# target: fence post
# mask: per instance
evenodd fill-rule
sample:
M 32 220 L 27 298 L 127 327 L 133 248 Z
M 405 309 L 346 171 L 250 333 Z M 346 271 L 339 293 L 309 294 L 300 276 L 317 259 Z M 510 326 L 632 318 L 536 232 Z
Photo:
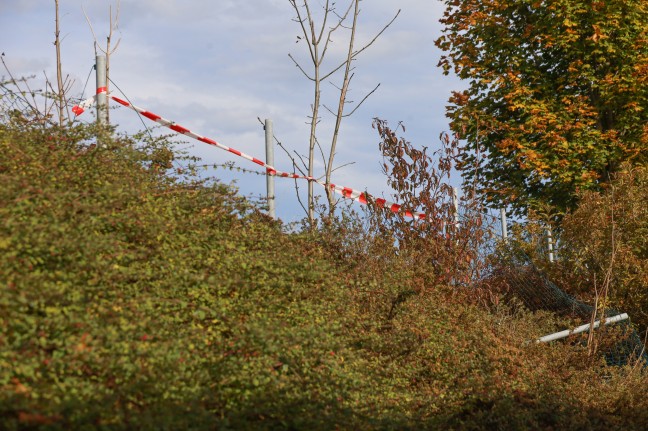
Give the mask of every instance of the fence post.
M 505 242 L 508 239 L 507 224 L 506 212 L 504 208 L 500 208 L 500 217 L 501 225 L 502 237 Z
M 96 87 L 97 91 L 96 100 L 97 122 L 100 125 L 104 126 L 108 125 L 108 99 L 106 90 L 107 86 L 106 59 L 105 55 L 97 55 L 95 67 L 96 69 Z
M 455 240 L 455 244 L 459 245 L 459 237 L 458 239 L 460 217 L 459 216 L 459 209 L 458 190 L 455 186 L 452 189 L 452 201 L 454 212 L 454 224 L 453 233 Z
M 455 187 L 452 188 L 453 192 L 452 201 L 454 209 L 454 215 L 455 229 L 458 229 L 459 221 L 459 212 L 458 193 L 458 189 Z
M 266 158 L 266 164 L 274 167 L 274 150 L 273 141 L 274 137 L 272 120 L 268 119 L 265 119 L 265 136 Z M 276 219 L 275 203 L 275 176 L 267 172 L 266 178 L 267 188 L 268 215 L 274 219 Z
M 554 247 L 551 227 L 548 227 L 547 230 L 548 252 L 549 250 L 549 260 L 552 264 L 554 261 Z

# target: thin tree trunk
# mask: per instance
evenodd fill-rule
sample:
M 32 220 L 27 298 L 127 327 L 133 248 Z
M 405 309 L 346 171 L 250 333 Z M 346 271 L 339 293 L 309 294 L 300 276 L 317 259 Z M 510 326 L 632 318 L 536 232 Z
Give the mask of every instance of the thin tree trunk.
M 319 68 L 317 65 L 315 72 L 316 79 L 315 86 L 315 91 L 313 109 L 313 116 L 311 122 L 311 128 L 309 148 L 308 177 L 314 177 L 314 158 L 316 142 L 316 129 L 318 114 L 319 114 L 320 94 Z M 308 186 L 308 213 L 309 223 L 312 227 L 315 221 L 314 198 L 314 185 L 313 181 L 309 181 Z
M 314 160 L 316 141 L 316 131 L 318 119 L 321 93 L 320 90 L 320 69 L 319 46 L 319 41 L 316 34 L 314 24 L 311 18 L 310 12 L 308 12 L 313 47 L 314 69 L 314 99 L 311 122 L 311 129 L 309 143 L 308 177 L 314 177 Z M 314 185 L 313 181 L 309 181 L 308 186 L 308 217 L 310 226 L 314 228 L 315 219 L 314 196 Z
M 57 103 L 59 114 L 59 125 L 63 128 L 65 116 L 65 98 L 62 74 L 60 39 L 59 34 L 60 36 L 59 0 L 55 0 L 55 23 L 56 27 L 55 34 L 56 60 L 58 93 L 57 96 Z
M 334 211 L 335 200 L 334 193 L 329 187 L 336 149 L 337 140 L 339 135 L 342 119 L 344 115 L 344 109 L 346 101 L 346 97 L 350 81 L 350 77 L 351 63 L 353 58 L 355 34 L 357 26 L 357 20 L 359 13 L 359 0 L 355 0 L 355 6 L 348 51 L 345 69 L 343 84 L 341 89 L 335 127 L 332 139 L 328 161 L 325 174 L 326 194 L 329 205 L 329 214 L 332 215 Z

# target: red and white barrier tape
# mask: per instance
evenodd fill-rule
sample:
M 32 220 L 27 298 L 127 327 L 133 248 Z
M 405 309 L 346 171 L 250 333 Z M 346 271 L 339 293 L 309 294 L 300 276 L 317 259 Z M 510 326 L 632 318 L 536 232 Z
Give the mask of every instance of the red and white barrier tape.
M 164 118 L 151 112 L 138 107 L 126 101 L 111 95 L 107 96 L 116 102 L 137 112 L 141 115 L 174 131 L 182 135 L 190 137 L 199 141 L 219 148 L 246 159 L 266 169 L 267 174 L 285 178 L 302 179 L 315 182 L 326 188 L 326 183 L 309 176 L 303 176 L 292 173 L 280 171 L 260 160 L 245 153 L 219 143 L 212 139 L 199 135 L 180 125 Z M 347 199 L 353 200 L 366 205 L 370 199 L 379 207 L 387 209 L 395 213 L 401 213 L 406 217 L 418 219 L 424 219 L 428 216 L 422 212 L 401 211 L 401 205 L 381 198 L 374 198 L 370 195 L 364 192 L 350 188 L 332 184 L 327 185 L 331 190 Z M 84 110 L 92 106 L 96 101 L 96 95 L 91 98 L 85 100 L 76 105 L 72 108 L 72 112 L 78 116 L 82 114 Z M 104 87 L 97 89 L 97 94 L 107 93 L 107 89 Z

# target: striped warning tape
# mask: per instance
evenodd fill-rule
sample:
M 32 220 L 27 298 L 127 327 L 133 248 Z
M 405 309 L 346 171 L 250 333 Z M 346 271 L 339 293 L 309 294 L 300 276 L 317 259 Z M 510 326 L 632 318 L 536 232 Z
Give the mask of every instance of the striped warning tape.
M 211 145 L 229 152 L 252 162 L 265 168 L 268 175 L 294 179 L 302 179 L 318 183 L 325 188 L 327 187 L 326 183 L 309 176 L 303 176 L 288 172 L 279 171 L 272 166 L 259 159 L 240 151 L 222 144 L 212 139 L 197 134 L 175 122 L 171 121 L 151 112 L 138 107 L 124 100 L 108 94 L 108 97 L 123 106 L 131 109 L 143 116 L 174 131 L 179 134 L 190 137 L 201 142 Z M 347 199 L 355 201 L 365 205 L 370 201 L 374 202 L 377 206 L 391 211 L 395 213 L 399 213 L 406 217 L 422 220 L 428 217 L 424 212 L 415 212 L 403 210 L 401 205 L 381 198 L 375 198 L 365 192 L 347 187 L 332 184 L 328 184 L 329 189 Z M 72 112 L 77 116 L 81 115 L 86 109 L 90 108 L 96 101 L 96 95 L 81 102 L 72 108 Z M 105 86 L 97 89 L 97 94 L 107 93 Z

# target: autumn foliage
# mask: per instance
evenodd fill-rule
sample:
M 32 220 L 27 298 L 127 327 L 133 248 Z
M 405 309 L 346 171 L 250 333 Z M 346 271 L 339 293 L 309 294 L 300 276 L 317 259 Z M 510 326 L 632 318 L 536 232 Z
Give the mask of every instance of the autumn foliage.
M 453 92 L 447 112 L 452 128 L 466 143 L 463 171 L 470 178 L 478 178 L 481 190 L 492 203 L 509 204 L 521 211 L 538 206 L 541 202 L 562 210 L 575 206 L 578 190 L 597 189 L 626 161 L 634 164 L 646 161 L 648 144 L 648 4 L 643 0 L 586 1 L 582 0 L 469 0 L 463 1 L 447 0 L 443 19 L 444 33 L 435 43 L 446 52 L 439 63 L 446 73 L 454 72 L 467 83 L 467 90 Z
M 164 137 L 118 135 L 109 127 L 73 124 L 58 126 L 36 109 L 15 109 L 15 81 L 1 82 L 0 149 L 0 429 L 180 429 L 321 430 L 340 429 L 573 430 L 644 429 L 648 419 L 646 364 L 630 360 L 611 368 L 602 350 L 594 354 L 585 335 L 543 345 L 535 339 L 582 323 L 540 309 L 531 311 L 512 295 L 506 296 L 483 271 L 503 262 L 487 254 L 494 241 L 485 220 L 482 193 L 492 202 L 509 203 L 519 211 L 570 208 L 557 228 L 559 262 L 543 271 L 573 295 L 599 300 L 601 277 L 610 288 L 599 304 L 624 307 L 643 326 L 648 325 L 646 293 L 646 147 L 648 143 L 647 4 L 642 0 L 595 2 L 563 0 L 446 0 L 445 33 L 436 43 L 447 52 L 440 65 L 470 81 L 467 91 L 454 93 L 448 112 L 454 134 L 441 136 L 439 149 L 418 148 L 400 135 L 406 129 L 375 120 L 385 175 L 401 208 L 429 215 L 415 220 L 385 210 L 373 200 L 364 215 L 338 208 L 301 230 L 269 219 L 257 205 L 237 195 L 235 187 L 196 174 L 194 160 L 184 159 Z M 449 179 L 457 167 L 467 176 L 457 212 Z M 516 237 L 530 249 L 537 245 L 522 233 Z
M 348 213 L 314 231 L 286 233 L 228 186 L 171 170 L 166 143 L 119 136 L 93 146 L 95 131 L 92 127 L 50 128 L 12 124 L 0 126 L 0 250 L 0 429 L 416 429 L 639 429 L 648 419 L 643 387 L 648 383 L 640 367 L 607 367 L 602 359 L 587 362 L 585 349 L 565 343 L 538 345 L 528 341 L 563 328 L 569 323 L 547 313 L 530 313 L 493 298 L 479 296 L 462 281 L 470 267 L 462 262 L 450 266 L 453 257 L 473 256 L 456 245 L 465 245 L 468 235 L 449 230 L 449 237 L 428 229 L 428 256 L 414 252 L 426 242 L 398 220 L 383 220 L 382 227 L 393 226 L 405 245 L 398 251 L 388 228 L 372 230 Z M 396 168 L 411 157 L 421 162 L 434 160 L 397 138 L 384 126 L 386 163 Z M 442 212 L 448 195 L 428 193 L 424 182 L 415 196 L 436 198 Z M 392 174 L 396 184 L 408 184 L 400 173 Z

